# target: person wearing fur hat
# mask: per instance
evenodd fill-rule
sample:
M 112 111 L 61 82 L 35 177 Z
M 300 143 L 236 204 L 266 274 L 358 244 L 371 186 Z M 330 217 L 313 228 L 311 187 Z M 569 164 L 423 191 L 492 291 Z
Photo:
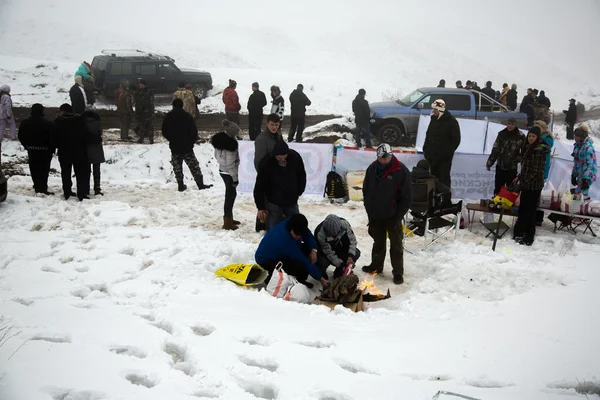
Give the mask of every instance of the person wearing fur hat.
M 342 276 L 347 265 L 354 266 L 361 254 L 360 250 L 357 247 L 357 240 L 350 224 L 348 221 L 333 214 L 329 214 L 316 228 L 314 232 L 318 247 L 316 265 L 322 273 L 324 278 L 328 280 L 327 269 L 330 265 L 335 266 L 334 279 Z
M 16 125 L 13 114 L 12 109 L 12 104 L 13 106 L 11 95 L 10 96 L 11 89 L 9 85 L 2 85 L 0 88 L 0 143 L 3 139 L 6 127 L 8 124 L 11 139 L 16 141 Z
M 425 158 L 430 163 L 431 169 L 431 173 L 447 186 L 451 188 L 451 170 L 454 153 L 459 146 L 461 141 L 460 127 L 457 121 L 446 108 L 446 102 L 442 99 L 437 99 L 431 105 L 432 109 L 430 122 L 426 134 L 423 150 Z
M 238 95 L 236 91 L 237 83 L 235 80 L 229 79 L 229 86 L 223 91 L 222 100 L 225 105 L 225 112 L 228 120 L 232 122 L 239 126 L 240 122 L 239 112 L 241 108 Z
M 249 97 L 247 105 L 248 112 L 249 134 L 250 140 L 254 142 L 261 132 L 263 117 L 263 108 L 268 104 L 264 92 L 260 91 L 258 82 L 254 82 L 252 85 L 252 93 Z
M 238 229 L 239 221 L 233 219 L 233 208 L 237 194 L 236 189 L 239 182 L 238 177 L 238 173 L 240 161 L 238 146 L 237 136 L 240 130 L 238 125 L 228 120 L 223 120 L 222 123 L 224 130 L 214 135 L 211 139 L 211 143 L 215 150 L 214 154 L 219 166 L 219 173 L 225 184 L 225 194 L 223 223 L 223 229 L 228 230 L 234 230 Z
M 596 179 L 597 175 L 597 160 L 592 138 L 589 135 L 589 129 L 587 125 L 580 125 L 574 132 L 575 143 L 572 155 L 574 159 L 571 182 L 575 188 L 575 193 L 581 194 L 585 197 L 589 197 L 589 190 L 591 186 Z
M 183 192 L 188 188 L 184 183 L 183 167 L 182 167 L 184 160 L 190 170 L 199 190 L 210 188 L 213 184 L 204 184 L 202 172 L 197 159 L 194 153 L 194 146 L 198 138 L 198 132 L 194 118 L 183 109 L 183 102 L 180 98 L 172 101 L 173 109 L 165 116 L 162 126 L 162 134 L 169 142 L 169 147 L 171 151 L 171 162 L 173 170 L 178 186 L 178 191 Z
M 36 102 L 31 108 L 31 116 L 21 122 L 18 133 L 18 137 L 21 143 L 28 153 L 28 157 L 30 172 L 34 187 L 35 192 L 47 195 L 53 195 L 53 192 L 48 191 L 48 178 L 50 170 L 50 164 L 55 150 L 54 125 L 49 121 L 44 118 L 44 106 Z
M 536 228 L 536 212 L 542 188 L 544 187 L 544 168 L 546 160 L 546 156 L 550 151 L 549 147 L 541 138 L 541 129 L 537 126 L 533 126 L 528 133 L 520 174 L 514 179 L 513 183 L 519 183 L 521 191 L 520 198 L 520 204 L 518 212 L 518 218 L 514 228 L 514 240 L 520 244 L 524 244 L 529 246 L 533 244 Z
M 280 124 L 284 124 L 283 123 L 284 115 L 284 99 L 278 86 L 273 85 L 270 89 L 272 100 L 271 114 L 277 114 L 280 119 Z
M 266 224 L 267 231 L 280 222 L 294 215 L 299 213 L 298 200 L 305 190 L 306 184 L 306 173 L 302 157 L 295 151 L 289 148 L 286 142 L 282 140 L 276 143 L 271 156 L 258 172 L 254 189 L 254 199 L 258 210 L 257 215 L 258 219 Z
M 569 99 L 569 106 L 568 110 L 563 110 L 564 115 L 565 113 L 566 135 L 567 139 L 572 140 L 574 139 L 574 126 L 577 120 L 577 116 L 576 99 Z
M 498 194 L 503 186 L 509 186 L 518 174 L 518 166 L 522 159 L 523 147 L 525 143 L 525 137 L 517 127 L 517 121 L 513 116 L 507 119 L 506 127 L 499 132 L 487 161 L 486 167 L 489 172 L 492 166 L 496 164 L 495 176 L 494 197 Z

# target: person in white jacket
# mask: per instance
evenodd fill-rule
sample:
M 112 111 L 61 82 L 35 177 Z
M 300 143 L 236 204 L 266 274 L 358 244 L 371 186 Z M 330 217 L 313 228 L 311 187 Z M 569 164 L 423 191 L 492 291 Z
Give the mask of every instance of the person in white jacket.
M 233 207 L 237 195 L 236 188 L 238 185 L 238 173 L 240 161 L 239 154 L 237 136 L 240 130 L 238 125 L 228 120 L 223 120 L 222 124 L 225 130 L 216 134 L 211 138 L 211 143 L 215 149 L 215 157 L 219 165 L 219 171 L 226 187 L 224 206 L 223 229 L 230 230 L 234 230 L 238 229 L 239 221 L 233 219 Z
M 10 138 L 13 140 L 16 140 L 16 126 L 12 110 L 12 99 L 10 94 L 11 90 L 10 86 L 6 85 L 2 85 L 0 88 L 0 141 L 4 140 L 3 139 L 6 127 L 8 126 L 10 134 Z

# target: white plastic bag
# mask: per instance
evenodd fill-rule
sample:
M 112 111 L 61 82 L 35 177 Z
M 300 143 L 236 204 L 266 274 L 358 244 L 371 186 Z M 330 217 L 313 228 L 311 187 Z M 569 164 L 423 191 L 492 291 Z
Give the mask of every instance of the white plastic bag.
M 292 283 L 289 287 L 287 292 L 283 298 L 287 301 L 292 301 L 305 304 L 309 304 L 313 301 L 313 297 L 309 290 L 307 286 L 298 282 L 295 278 L 289 277 Z
M 268 293 L 274 297 L 279 298 L 283 298 L 291 287 L 292 283 L 291 277 L 283 270 L 281 261 L 276 266 L 269 282 L 266 289 Z
M 569 192 L 567 192 L 562 195 L 561 200 L 561 205 L 560 210 L 567 213 L 577 214 L 581 213 L 581 209 L 583 201 L 581 195 L 574 195 Z
M 555 196 L 558 197 L 555 189 L 552 183 L 548 181 L 545 186 L 541 193 L 540 198 L 539 207 L 546 209 L 551 209 Z

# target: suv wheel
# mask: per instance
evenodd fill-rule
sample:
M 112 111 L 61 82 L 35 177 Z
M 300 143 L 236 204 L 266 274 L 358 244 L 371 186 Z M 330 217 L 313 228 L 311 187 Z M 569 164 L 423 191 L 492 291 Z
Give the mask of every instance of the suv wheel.
M 403 127 L 398 123 L 388 123 L 381 127 L 378 134 L 378 138 L 381 143 L 387 143 L 393 146 L 396 146 L 409 144 L 409 139 L 406 134 Z
M 207 90 L 206 86 L 202 85 L 195 85 L 193 88 L 193 92 L 196 97 L 197 95 L 200 99 L 204 99 L 205 98 L 207 94 Z

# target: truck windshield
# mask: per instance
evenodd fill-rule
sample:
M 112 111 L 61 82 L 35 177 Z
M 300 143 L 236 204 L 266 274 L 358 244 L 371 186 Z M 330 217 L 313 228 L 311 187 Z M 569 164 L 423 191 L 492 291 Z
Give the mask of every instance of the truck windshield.
M 402 105 L 408 106 L 413 104 L 423 96 L 425 94 L 417 90 L 415 90 L 400 100 L 397 100 L 398 103 Z

